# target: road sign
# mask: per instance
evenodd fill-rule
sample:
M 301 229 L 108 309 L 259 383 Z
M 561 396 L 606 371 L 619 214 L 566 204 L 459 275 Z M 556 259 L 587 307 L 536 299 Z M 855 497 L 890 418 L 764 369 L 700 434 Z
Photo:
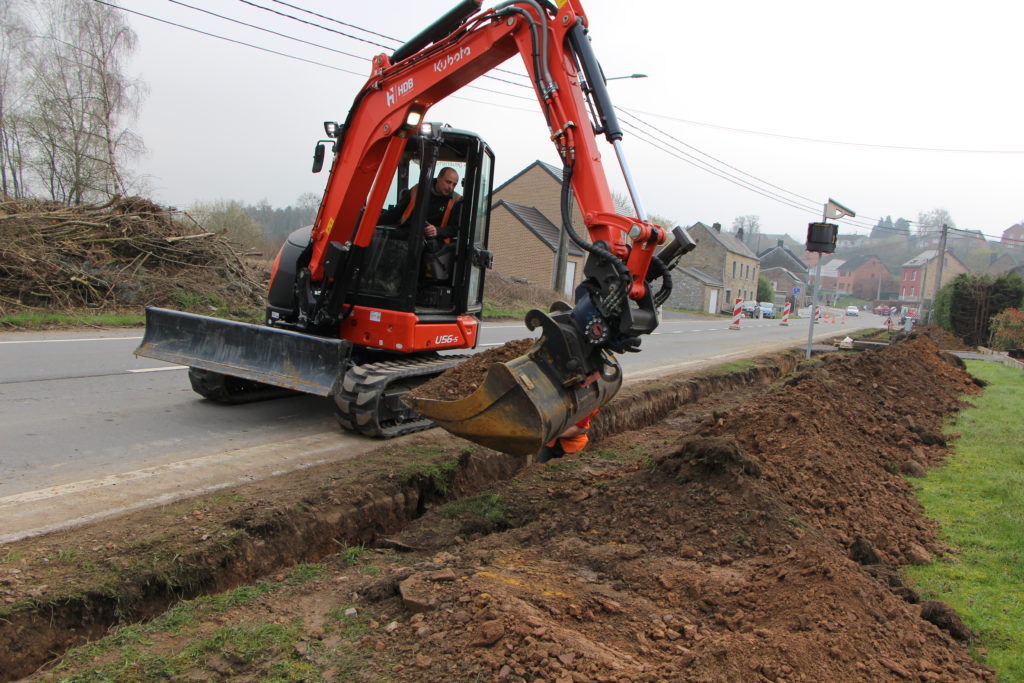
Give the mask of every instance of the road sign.
M 795 295 L 799 295 L 801 290 L 800 289 L 799 287 L 794 287 L 793 290 L 793 294 Z

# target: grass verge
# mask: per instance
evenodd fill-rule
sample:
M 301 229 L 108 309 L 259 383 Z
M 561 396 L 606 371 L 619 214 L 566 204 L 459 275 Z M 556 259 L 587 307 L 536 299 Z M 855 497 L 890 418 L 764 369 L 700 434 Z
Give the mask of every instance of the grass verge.
M 127 313 L 81 312 L 70 313 L 37 311 L 25 311 L 8 315 L 0 316 L 0 329 L 11 329 L 34 330 L 71 327 L 131 327 L 142 326 L 145 321 L 144 313 Z
M 961 412 L 948 431 L 960 434 L 948 464 L 930 471 L 926 478 L 916 481 L 917 494 L 927 513 L 942 524 L 944 540 L 959 551 L 930 565 L 910 568 L 907 574 L 924 599 L 939 599 L 953 606 L 967 625 L 981 635 L 972 646 L 972 655 L 997 671 L 1003 681 L 1024 681 L 1024 555 L 1024 450 L 1020 447 L 1024 440 L 1024 373 L 1001 365 L 979 361 L 968 361 L 968 371 L 990 383 L 981 395 L 968 399 L 974 407 Z

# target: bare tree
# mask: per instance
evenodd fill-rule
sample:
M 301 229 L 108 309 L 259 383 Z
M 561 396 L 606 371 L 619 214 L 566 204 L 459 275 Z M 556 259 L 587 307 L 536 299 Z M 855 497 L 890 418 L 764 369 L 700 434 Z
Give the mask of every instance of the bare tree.
M 733 222 L 733 232 L 737 234 L 742 234 L 744 241 L 748 240 L 754 235 L 760 232 L 759 215 L 736 216 Z
M 217 200 L 209 202 L 197 202 L 188 209 L 188 213 L 207 231 L 226 234 L 228 239 L 241 245 L 246 249 L 259 251 L 266 247 L 266 239 L 262 228 L 259 223 L 250 216 L 239 202 L 231 200 Z
M 18 0 L 7 0 L 0 4 L 0 197 L 21 197 L 25 191 L 20 129 L 20 109 L 24 91 L 21 75 L 16 66 L 23 63 L 26 46 L 29 40 L 30 32 L 18 12 Z
M 21 153 L 18 169 L 30 168 L 41 193 L 64 202 L 77 203 L 128 192 L 132 181 L 126 176 L 125 161 L 143 151 L 141 139 L 124 125 L 124 120 L 134 116 L 144 86 L 123 74 L 125 58 L 134 50 L 136 37 L 117 10 L 88 0 L 42 0 L 31 5 L 32 14 L 22 18 L 33 27 L 34 36 L 22 52 L 23 72 L 28 75 L 19 109 L 16 147 Z
M 946 225 L 952 228 L 956 226 L 949 212 L 944 208 L 936 208 L 928 212 L 921 212 L 918 216 L 918 234 L 921 235 L 931 233 Z

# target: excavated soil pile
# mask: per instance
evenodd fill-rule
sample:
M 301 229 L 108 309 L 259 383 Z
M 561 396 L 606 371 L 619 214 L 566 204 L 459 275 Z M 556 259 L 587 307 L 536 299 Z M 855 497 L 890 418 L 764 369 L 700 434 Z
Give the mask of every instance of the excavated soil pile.
M 527 338 L 508 342 L 502 345 L 471 356 L 465 361 L 409 392 L 410 398 L 452 401 L 469 396 L 482 384 L 491 365 L 510 361 L 527 353 L 536 340 Z
M 470 681 L 590 682 L 675 681 L 992 681 L 995 674 L 972 659 L 960 640 L 971 636 L 947 606 L 919 598 L 901 579 L 901 568 L 946 554 L 934 524 L 925 519 L 902 472 L 918 475 L 947 453 L 940 425 L 961 406 L 959 397 L 980 390 L 959 363 L 922 334 L 877 350 L 827 356 L 767 388 L 749 385 L 684 406 L 653 427 L 608 436 L 578 455 L 527 467 L 512 480 L 448 505 L 438 505 L 370 552 L 324 557 L 319 574 L 302 584 L 281 573 L 211 606 L 179 610 L 139 638 L 113 636 L 106 648 L 85 649 L 61 668 L 32 678 L 94 680 L 97 667 L 121 671 L 124 681 L 157 669 L 183 680 Z
M 390 673 L 397 680 L 654 681 L 991 680 L 992 673 L 974 662 L 950 634 L 923 618 L 915 593 L 900 582 L 898 568 L 946 553 L 933 524 L 925 520 L 901 471 L 933 464 L 943 457 L 939 423 L 959 407 L 958 396 L 978 391 L 968 374 L 924 336 L 885 349 L 849 356 L 831 356 L 759 398 L 709 415 L 696 426 L 680 415 L 641 433 L 624 434 L 601 444 L 601 452 L 648 448 L 649 456 L 624 470 L 593 457 L 548 466 L 551 478 L 524 492 L 521 482 L 503 492 L 516 508 L 506 514 L 520 525 L 461 546 L 446 546 L 445 523 L 427 515 L 402 537 L 412 545 L 433 544 L 446 551 L 432 562 L 388 578 L 403 605 L 389 605 L 386 613 L 402 615 L 393 634 L 373 634 L 362 643 L 371 653 L 382 649 L 381 663 L 400 662 Z
M 206 306 L 212 301 L 224 302 L 243 311 L 263 306 L 264 273 L 243 261 L 223 234 L 205 232 L 187 216 L 138 197 L 116 197 L 106 204 L 70 206 L 50 201 L 14 200 L 0 202 L 0 241 L 3 245 L 3 257 L 0 261 L 0 315 L 28 309 L 63 310 L 116 310 L 149 305 L 182 307 Z
M 933 340 L 941 349 L 956 351 L 976 351 L 975 347 L 971 346 L 955 335 L 936 325 L 929 324 L 929 325 L 918 326 L 914 327 L 914 332 L 927 336 Z

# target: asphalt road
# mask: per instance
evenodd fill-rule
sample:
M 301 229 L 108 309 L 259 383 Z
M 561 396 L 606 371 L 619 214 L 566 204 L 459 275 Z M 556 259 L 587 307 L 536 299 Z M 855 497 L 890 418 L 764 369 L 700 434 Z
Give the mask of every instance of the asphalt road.
M 59 527 L 62 518 L 83 520 L 106 513 L 104 506 L 122 509 L 268 476 L 278 472 L 358 455 L 379 442 L 341 432 L 334 421 L 331 401 L 307 395 L 230 407 L 207 401 L 191 391 L 184 368 L 132 355 L 141 338 L 141 329 L 119 330 L 0 334 L 0 543 L 26 525 L 36 530 Z M 659 329 L 643 341 L 642 352 L 621 357 L 627 381 L 806 343 L 807 321 L 792 319 L 786 328 L 777 320 L 742 320 L 739 331 L 729 329 L 730 319 L 667 313 Z M 479 350 L 531 334 L 519 323 L 486 323 Z M 822 324 L 816 338 L 832 337 L 842 331 L 881 325 L 881 318 L 869 314 L 840 324 Z M 48 516 L 19 524 L 13 521 L 28 503 L 46 511 Z M 83 496 L 96 504 L 83 509 Z

